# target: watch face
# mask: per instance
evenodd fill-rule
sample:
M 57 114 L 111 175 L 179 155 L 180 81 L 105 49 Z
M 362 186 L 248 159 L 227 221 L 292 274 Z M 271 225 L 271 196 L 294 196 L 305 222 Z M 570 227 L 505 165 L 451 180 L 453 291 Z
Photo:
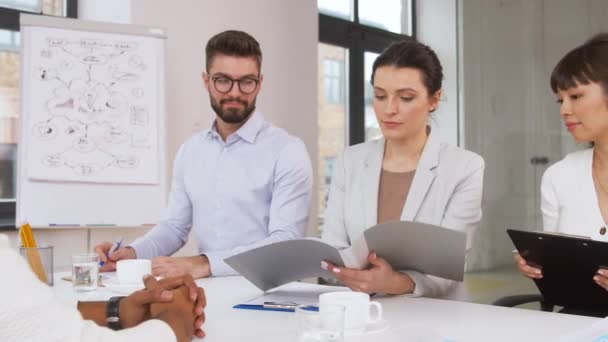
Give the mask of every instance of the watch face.
M 107 317 L 106 320 L 109 323 L 115 323 L 119 322 L 119 317 Z

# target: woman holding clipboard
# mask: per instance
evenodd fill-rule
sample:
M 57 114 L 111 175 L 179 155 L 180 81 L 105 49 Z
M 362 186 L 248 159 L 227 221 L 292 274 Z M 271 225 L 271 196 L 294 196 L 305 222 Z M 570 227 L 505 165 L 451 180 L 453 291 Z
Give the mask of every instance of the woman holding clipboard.
M 554 68 L 550 80 L 551 88 L 556 95 L 564 125 L 577 142 L 591 143 L 591 148 L 568 154 L 565 158 L 548 168 L 543 176 L 541 186 L 541 207 L 544 231 L 591 237 L 592 240 L 608 241 L 607 223 L 608 219 L 608 34 L 603 33 L 595 36 L 585 43 L 567 53 Z M 516 253 L 514 258 L 520 272 L 529 279 L 541 279 L 543 275 L 541 270 L 528 265 L 522 257 Z M 608 290 L 608 270 L 600 270 L 592 277 L 597 285 Z

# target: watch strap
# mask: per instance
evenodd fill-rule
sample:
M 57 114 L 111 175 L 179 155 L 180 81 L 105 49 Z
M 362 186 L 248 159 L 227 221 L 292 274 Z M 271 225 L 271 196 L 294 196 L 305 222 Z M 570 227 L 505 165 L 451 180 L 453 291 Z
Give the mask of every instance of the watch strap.
M 120 322 L 119 309 L 120 301 L 126 297 L 122 296 L 118 296 L 112 297 L 108 300 L 106 307 L 106 320 L 107 326 L 113 330 L 120 330 L 122 327 Z

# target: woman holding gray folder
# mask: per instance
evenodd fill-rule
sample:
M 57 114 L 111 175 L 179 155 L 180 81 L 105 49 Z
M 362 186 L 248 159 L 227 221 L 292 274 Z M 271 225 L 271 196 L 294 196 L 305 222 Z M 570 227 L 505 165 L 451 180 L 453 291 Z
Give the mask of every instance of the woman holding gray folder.
M 412 39 L 391 44 L 374 62 L 371 81 L 374 88 L 373 107 L 384 138 L 348 147 L 336 162 L 326 211 L 322 239 L 338 247 L 347 247 L 369 227 L 388 221 L 412 221 L 432 224 L 467 233 L 467 250 L 471 245 L 471 238 L 481 219 L 481 204 L 483 184 L 484 162 L 480 155 L 440 142 L 428 124 L 430 113 L 436 110 L 441 96 L 442 67 L 434 51 L 427 46 Z M 344 284 L 354 290 L 368 293 L 407 294 L 463 300 L 467 298 L 463 283 L 406 270 L 394 270 L 381 256 L 372 252 L 369 256 L 370 268 L 361 270 L 338 267 L 326 261 L 320 266 L 331 271 Z
M 608 34 L 604 33 L 595 36 L 585 43 L 567 53 L 558 63 L 553 70 L 550 81 L 551 88 L 556 95 L 560 110 L 560 114 L 565 126 L 576 141 L 590 143 L 593 147 L 568 154 L 565 158 L 548 168 L 543 176 L 541 184 L 541 208 L 543 219 L 543 230 L 548 231 L 589 237 L 594 240 L 608 241 L 607 227 L 608 215 Z M 514 258 L 520 272 L 529 279 L 539 279 L 543 277 L 541 270 L 528 265 L 522 257 L 516 253 Z M 598 285 L 608 290 L 608 270 L 599 270 L 592 280 Z

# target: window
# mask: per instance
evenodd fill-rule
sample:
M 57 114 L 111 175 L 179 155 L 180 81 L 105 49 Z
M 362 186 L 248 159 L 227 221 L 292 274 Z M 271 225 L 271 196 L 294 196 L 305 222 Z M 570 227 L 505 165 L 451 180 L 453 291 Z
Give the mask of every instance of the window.
M 40 1 L 32 0 L 0 0 L 0 6 L 24 11 L 40 13 L 41 11 L 41 5 Z
M 329 193 L 329 188 L 331 181 L 331 176 L 333 172 L 336 159 L 335 155 L 330 157 L 328 157 L 324 158 L 324 173 L 325 175 L 323 185 L 324 194 L 324 198 L 323 205 L 325 206 L 327 202 Z
M 353 9 L 352 8 L 353 4 L 351 0 L 318 0 L 318 6 L 319 12 L 323 14 L 340 18 L 347 20 L 352 20 Z
M 9 9 L 13 9 L 17 11 L 34 13 L 46 15 L 76 17 L 76 1 L 66 0 L 0 0 L 0 8 Z
M 20 63 L 18 51 L 18 39 L 19 33 L 6 30 L 0 30 L 0 67 L 2 71 L 0 78 L 0 199 L 15 199 L 15 186 L 14 182 L 17 138 L 17 132 L 18 128 L 17 121 L 19 110 L 19 75 Z
M 344 64 L 343 60 L 325 59 L 323 64 L 325 100 L 327 104 L 342 104 L 344 95 L 344 86 L 343 82 L 344 70 Z
M 412 21 L 408 20 L 409 16 L 409 10 L 411 7 L 410 1 L 406 0 L 382 0 L 382 6 L 379 6 L 377 0 L 359 0 L 359 19 L 362 24 L 379 28 L 390 32 L 411 34 L 411 25 Z
M 20 40 L 20 36 L 19 32 L 15 32 L 7 30 L 0 30 L 0 51 L 7 52 L 18 52 L 19 48 Z
M 381 138 L 382 134 L 373 109 L 373 87 L 370 81 L 371 79 L 372 69 L 373 63 L 379 55 L 378 53 L 368 52 L 364 52 L 364 100 L 365 98 L 364 107 L 364 117 L 365 141 Z
M 414 11 L 414 0 L 385 0 L 380 7 L 377 1 L 367 0 L 318 0 L 319 16 L 318 99 L 318 122 L 319 134 L 318 175 L 321 180 L 318 192 L 318 226 L 322 226 L 333 165 L 337 156 L 343 151 L 344 147 L 379 137 L 381 133 L 373 111 L 372 100 L 373 93 L 370 81 L 372 63 L 378 54 L 394 41 L 401 40 L 414 35 L 414 21 L 411 15 Z
M 20 105 L 20 61 L 19 54 L 20 48 L 19 15 L 23 13 L 32 13 L 48 15 L 76 17 L 77 5 L 77 0 L 0 0 L 0 227 L 14 227 L 15 207 L 15 185 L 17 148 L 18 136 L 18 124 Z
M 319 149 L 318 158 L 318 173 L 322 178 L 318 190 L 318 212 L 323 214 L 327 199 L 333 166 L 336 157 L 344 148 L 347 144 L 347 131 L 345 130 L 347 117 L 347 92 L 348 86 L 345 76 L 347 72 L 348 49 L 333 45 L 320 43 L 318 50 L 318 63 L 320 67 L 318 85 L 318 145 Z M 322 225 L 322 215 L 319 215 L 318 225 Z

